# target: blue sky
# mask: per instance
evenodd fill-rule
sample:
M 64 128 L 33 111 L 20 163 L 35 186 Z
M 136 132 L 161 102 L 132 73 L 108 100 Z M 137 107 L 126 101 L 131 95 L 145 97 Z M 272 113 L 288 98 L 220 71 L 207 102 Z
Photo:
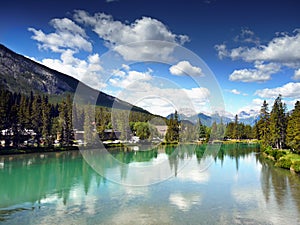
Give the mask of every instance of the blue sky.
M 12 0 L 1 3 L 0 16 L 0 42 L 15 51 L 55 69 L 68 74 L 98 89 L 143 107 L 154 113 L 166 115 L 176 109 L 186 113 L 199 112 L 213 113 L 216 109 L 227 115 L 238 113 L 243 110 L 250 113 L 256 113 L 265 98 L 272 105 L 274 99 L 278 94 L 282 95 L 290 110 L 295 102 L 300 99 L 300 19 L 299 15 L 300 5 L 299 1 L 223 1 L 219 0 L 179 1 L 133 1 L 128 0 L 110 1 L 101 0 L 93 1 L 20 1 Z M 226 107 L 217 108 L 222 102 L 215 101 L 210 97 L 219 98 L 221 94 Z M 216 79 L 211 78 L 213 72 Z M 201 59 L 196 59 L 192 53 Z

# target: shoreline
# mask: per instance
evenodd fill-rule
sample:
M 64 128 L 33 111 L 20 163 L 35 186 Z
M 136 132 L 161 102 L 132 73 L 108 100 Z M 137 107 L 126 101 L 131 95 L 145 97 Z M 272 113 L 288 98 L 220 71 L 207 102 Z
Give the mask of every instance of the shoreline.
M 86 148 L 86 146 L 64 146 L 60 147 L 56 146 L 47 147 L 42 146 L 38 147 L 24 147 L 17 149 L 18 148 L 8 147 L 9 148 L 1 147 L 0 150 L 0 155 L 13 155 L 22 154 L 41 153 L 54 152 L 75 151 L 79 151 L 81 147 Z M 201 142 L 162 142 L 155 146 L 167 146 L 165 145 L 171 146 L 183 144 L 187 144 L 204 145 L 209 143 Z M 126 147 L 126 151 L 133 151 L 135 150 L 130 150 L 128 145 L 121 143 L 110 143 L 108 144 L 104 144 L 104 147 L 110 149 Z M 257 144 L 257 142 L 249 142 L 249 140 L 245 141 L 241 140 L 237 141 L 219 141 L 213 142 L 211 143 L 232 144 Z M 143 145 L 137 143 L 136 144 L 132 144 L 129 146 L 141 146 Z
M 269 146 L 264 149 L 262 149 L 261 154 L 264 158 L 270 160 L 274 162 L 274 166 L 280 168 L 285 169 L 298 174 L 300 173 L 300 155 L 292 152 L 288 149 L 274 149 Z

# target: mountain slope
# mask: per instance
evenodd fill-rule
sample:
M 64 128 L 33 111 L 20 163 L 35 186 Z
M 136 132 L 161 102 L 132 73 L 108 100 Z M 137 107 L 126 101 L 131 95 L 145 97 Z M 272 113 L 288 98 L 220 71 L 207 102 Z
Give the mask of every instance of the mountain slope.
M 14 92 L 18 92 L 26 94 L 30 94 L 31 91 L 35 93 L 46 94 L 56 98 L 69 93 L 73 95 L 76 91 L 79 84 L 84 96 L 80 96 L 82 101 L 87 102 L 96 102 L 98 106 L 112 107 L 114 104 L 114 107 L 122 109 L 127 109 L 151 114 L 142 108 L 134 106 L 126 102 L 91 88 L 74 78 L 49 68 L 23 56 L 14 52 L 0 44 L 0 88 Z M 96 100 L 94 96 L 98 96 Z

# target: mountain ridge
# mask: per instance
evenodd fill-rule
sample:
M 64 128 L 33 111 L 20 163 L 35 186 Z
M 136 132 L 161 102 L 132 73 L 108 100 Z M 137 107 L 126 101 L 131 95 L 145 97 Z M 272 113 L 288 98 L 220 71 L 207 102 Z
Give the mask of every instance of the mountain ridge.
M 94 89 L 85 84 L 73 77 L 50 68 L 13 51 L 0 43 L 0 88 L 7 90 L 13 93 L 21 93 L 29 95 L 31 92 L 39 94 L 47 94 L 55 97 L 59 97 L 70 94 L 74 95 L 79 84 L 80 86 L 81 92 L 85 93 L 85 96 L 80 96 L 82 101 L 89 102 L 95 102 L 97 105 L 106 107 L 124 109 L 136 111 L 151 114 L 151 113 L 141 108 L 100 91 Z

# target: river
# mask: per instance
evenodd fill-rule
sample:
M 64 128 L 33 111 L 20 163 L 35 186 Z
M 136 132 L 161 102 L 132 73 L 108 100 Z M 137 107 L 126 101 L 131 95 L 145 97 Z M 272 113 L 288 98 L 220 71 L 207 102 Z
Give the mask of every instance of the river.
M 271 162 L 262 158 L 259 153 L 258 146 L 249 144 L 223 145 L 223 147 L 212 150 L 205 146 L 185 145 L 178 147 L 162 146 L 149 151 L 135 151 L 127 152 L 115 150 L 111 154 L 102 150 L 91 150 L 35 154 L 0 156 L 0 224 L 300 224 L 300 176 L 287 170 L 275 168 Z

